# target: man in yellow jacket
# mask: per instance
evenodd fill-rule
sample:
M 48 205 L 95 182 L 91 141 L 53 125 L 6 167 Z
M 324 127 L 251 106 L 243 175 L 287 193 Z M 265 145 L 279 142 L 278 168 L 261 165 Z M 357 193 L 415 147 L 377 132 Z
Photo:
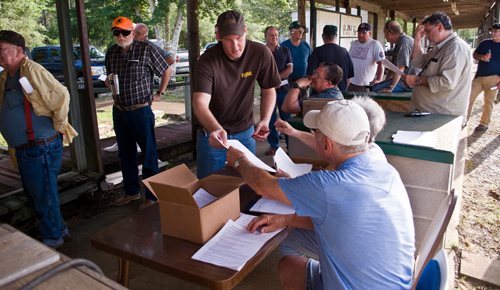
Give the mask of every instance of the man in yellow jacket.
M 0 65 L 5 69 L 0 75 L 0 131 L 10 147 L 12 165 L 18 165 L 25 194 L 40 223 L 40 228 L 44 244 L 54 248 L 62 246 L 65 238 L 69 238 L 69 231 L 60 212 L 57 184 L 57 177 L 61 166 L 63 151 L 63 143 L 69 143 L 79 134 L 68 124 L 69 94 L 66 88 L 62 85 L 47 71 L 43 67 L 32 61 L 24 54 L 25 42 L 24 37 L 14 31 L 2 30 L 0 34 Z

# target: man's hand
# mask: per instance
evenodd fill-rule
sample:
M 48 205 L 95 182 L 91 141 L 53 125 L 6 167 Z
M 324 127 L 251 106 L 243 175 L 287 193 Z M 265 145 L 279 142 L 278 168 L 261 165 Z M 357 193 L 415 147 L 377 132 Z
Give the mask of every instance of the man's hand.
M 256 140 L 261 142 L 266 140 L 266 139 L 270 132 L 268 131 L 270 131 L 268 122 L 260 121 L 257 125 L 254 135 L 252 137 Z
M 109 77 L 108 75 L 105 81 L 104 80 L 105 85 L 109 88 L 111 88 L 110 81 L 109 82 Z
M 296 82 L 300 88 L 304 89 L 308 87 L 309 85 L 310 87 L 311 81 L 309 78 L 300 78 L 302 79 L 298 79 Z
M 392 92 L 393 90 L 393 88 L 389 87 L 387 87 L 382 89 L 378 92 Z
M 291 175 L 284 171 L 280 169 L 279 168 L 275 174 L 276 177 L 291 178 Z
M 162 95 L 157 93 L 155 94 L 154 94 L 152 102 L 153 101 L 159 101 L 162 97 Z
M 222 128 L 220 128 L 210 133 L 209 138 L 209 144 L 213 147 L 219 149 L 226 149 L 220 142 L 221 140 L 223 144 L 227 144 L 227 132 Z
M 248 224 L 247 229 L 248 231 L 252 232 L 256 231 L 258 227 L 261 227 L 259 231 L 261 233 L 266 233 L 278 230 L 286 226 L 285 221 L 285 217 L 287 216 L 281 215 L 271 215 L 265 214 L 255 218 Z
M 275 129 L 281 133 L 291 136 L 294 136 L 296 129 L 295 129 L 287 122 L 280 119 L 278 119 L 275 123 Z
M 380 82 L 381 81 L 374 79 L 376 80 L 371 81 L 369 84 L 372 86 Z
M 405 79 L 406 84 L 410 86 L 414 86 L 418 84 L 418 79 L 419 81 L 420 76 L 416 75 L 405 75 L 407 76 L 403 76 L 404 81 Z
M 237 159 L 243 156 L 246 156 L 243 152 L 231 146 L 232 147 L 229 147 L 228 151 L 226 154 L 226 158 L 227 162 L 230 166 L 234 168 L 235 163 Z
M 419 24 L 416 29 L 415 35 L 414 38 L 414 42 L 419 41 L 424 37 L 425 33 L 425 26 L 423 24 Z

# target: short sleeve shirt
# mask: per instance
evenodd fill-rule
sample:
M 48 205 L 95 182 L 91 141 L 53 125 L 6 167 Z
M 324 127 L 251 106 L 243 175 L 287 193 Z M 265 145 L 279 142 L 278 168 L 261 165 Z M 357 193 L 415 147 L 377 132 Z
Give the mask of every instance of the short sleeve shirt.
M 399 37 L 396 43 L 394 50 L 392 61 L 396 66 L 405 66 L 404 73 L 407 75 L 417 75 L 421 70 L 414 68 L 410 59 L 413 49 L 414 41 L 412 37 L 405 35 L 407 34 L 402 33 Z
M 291 64 L 293 65 L 292 57 L 290 51 L 287 47 L 280 45 L 278 45 L 276 49 L 273 53 L 274 58 L 276 62 L 278 70 L 280 73 L 284 70 L 285 70 L 288 65 Z M 281 94 L 287 94 L 290 89 L 290 88 L 289 84 L 285 84 L 278 89 L 276 89 L 276 93 Z M 284 79 L 288 79 L 288 76 L 287 78 Z
M 281 45 L 289 48 L 293 61 L 293 70 L 292 74 L 288 77 L 293 80 L 294 80 L 306 77 L 306 72 L 308 60 L 312 52 L 310 45 L 306 42 L 302 40 L 298 46 L 293 45 L 289 38 L 288 40 L 282 42 Z
M 194 92 L 201 92 L 211 95 L 209 109 L 221 126 L 230 134 L 237 134 L 247 130 L 254 125 L 253 111 L 255 82 L 257 81 L 262 89 L 269 89 L 280 85 L 279 73 L 271 51 L 265 45 L 247 40 L 243 54 L 238 59 L 232 60 L 224 53 L 222 41 L 218 43 L 202 55 L 197 62 L 195 69 Z M 194 124 L 196 129 L 201 128 L 201 124 L 195 119 Z
M 349 53 L 353 63 L 354 72 L 354 76 L 351 80 L 351 83 L 358 86 L 364 86 L 369 85 L 370 82 L 374 80 L 377 70 L 377 62 L 382 61 L 385 57 L 385 55 L 381 44 L 377 40 L 371 39 L 366 42 L 362 43 L 357 40 L 352 43 L 350 47 Z
M 500 76 L 500 42 L 496 43 L 492 39 L 488 39 L 482 41 L 474 52 L 482 55 L 486 55 L 491 50 L 491 57 L 489 62 L 479 61 L 478 66 L 475 77 L 483 77 L 487 76 L 496 75 Z
M 117 105 L 124 106 L 129 106 L 151 102 L 153 95 L 153 75 L 162 76 L 168 68 L 168 64 L 162 54 L 151 44 L 147 42 L 135 41 L 134 40 L 129 50 L 123 55 L 119 46 L 115 44 L 109 48 L 106 54 L 105 64 L 108 74 L 118 74 L 120 95 L 114 96 L 114 100 Z

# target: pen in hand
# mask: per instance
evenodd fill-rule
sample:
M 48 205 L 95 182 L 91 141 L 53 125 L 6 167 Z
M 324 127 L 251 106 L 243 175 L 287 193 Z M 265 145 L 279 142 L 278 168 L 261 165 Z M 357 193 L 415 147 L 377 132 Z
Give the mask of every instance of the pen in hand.
M 262 131 L 258 133 L 253 134 L 252 137 L 254 136 L 258 136 L 263 135 L 272 131 L 269 130 L 267 131 Z

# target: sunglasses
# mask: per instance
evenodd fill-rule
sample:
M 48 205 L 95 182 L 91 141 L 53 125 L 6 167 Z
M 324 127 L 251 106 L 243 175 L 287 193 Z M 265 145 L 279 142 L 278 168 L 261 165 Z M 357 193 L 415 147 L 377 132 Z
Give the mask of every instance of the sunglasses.
M 127 36 L 131 34 L 132 30 L 113 30 L 113 35 L 115 36 L 119 36 L 121 33 L 121 35 L 126 37 Z

